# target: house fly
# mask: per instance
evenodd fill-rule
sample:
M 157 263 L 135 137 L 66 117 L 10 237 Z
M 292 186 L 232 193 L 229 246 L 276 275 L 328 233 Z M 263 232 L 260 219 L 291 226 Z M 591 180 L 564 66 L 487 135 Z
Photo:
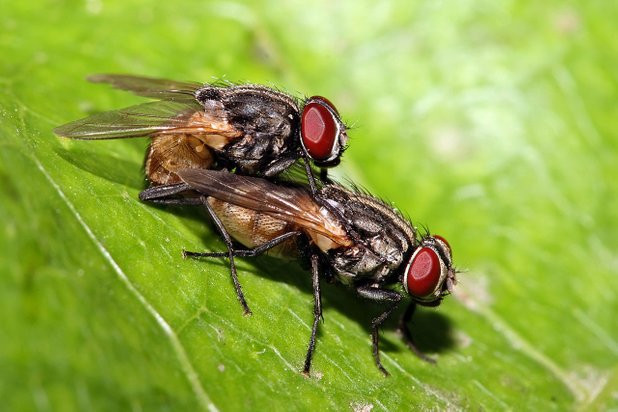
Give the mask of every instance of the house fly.
M 407 324 L 417 305 L 438 306 L 445 295 L 451 292 L 456 281 L 456 271 L 453 266 L 451 247 L 443 237 L 428 234 L 422 235 L 390 205 L 366 193 L 356 190 L 350 190 L 336 184 L 325 184 L 315 194 L 305 185 L 281 182 L 276 183 L 260 178 L 238 175 L 223 171 L 196 169 L 181 169 L 176 171 L 182 183 L 149 188 L 139 196 L 143 201 L 185 204 L 199 204 L 205 207 L 227 246 L 227 252 L 183 252 L 183 256 L 200 257 L 228 257 L 230 262 L 230 270 L 237 296 L 246 314 L 250 312 L 239 283 L 234 262 L 235 257 L 254 257 L 266 252 L 284 255 L 296 255 L 308 261 L 311 268 L 314 300 L 314 319 L 303 371 L 308 375 L 315 346 L 318 322 L 322 314 L 320 287 L 321 279 L 349 286 L 358 296 L 385 305 L 383 312 L 372 321 L 372 345 L 375 362 L 381 373 L 388 374 L 380 360 L 378 329 L 407 294 L 412 299 L 399 324 L 407 346 L 421 358 L 432 361 L 416 348 Z M 234 240 L 241 244 L 245 248 L 236 248 Z M 404 293 L 393 289 L 399 287 Z
M 319 96 L 299 100 L 279 91 L 260 85 L 204 84 L 116 74 L 101 74 L 89 77 L 89 81 L 110 84 L 116 88 L 130 91 L 138 95 L 159 100 L 122 109 L 100 113 L 57 127 L 54 133 L 68 138 L 90 140 L 141 137 L 147 136 L 151 138 L 145 162 L 145 172 L 152 186 L 180 183 L 176 171 L 187 168 L 232 170 L 241 174 L 272 177 L 287 169 L 302 157 L 309 182 L 315 193 L 316 187 L 309 160 L 321 169 L 321 179 L 327 180 L 326 168 L 337 165 L 348 140 L 346 129 L 335 106 L 326 98 Z

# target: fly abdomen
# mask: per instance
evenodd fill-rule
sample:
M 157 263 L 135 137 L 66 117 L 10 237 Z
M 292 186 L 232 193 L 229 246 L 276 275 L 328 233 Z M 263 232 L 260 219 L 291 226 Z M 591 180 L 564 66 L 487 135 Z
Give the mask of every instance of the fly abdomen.
M 261 213 L 225 202 L 209 196 L 208 202 L 232 238 L 248 248 L 254 248 L 262 245 L 290 231 L 289 223 L 283 221 L 272 217 L 267 214 Z M 266 252 L 270 255 L 281 257 L 292 257 L 296 255 L 298 248 L 293 238 L 274 247 Z

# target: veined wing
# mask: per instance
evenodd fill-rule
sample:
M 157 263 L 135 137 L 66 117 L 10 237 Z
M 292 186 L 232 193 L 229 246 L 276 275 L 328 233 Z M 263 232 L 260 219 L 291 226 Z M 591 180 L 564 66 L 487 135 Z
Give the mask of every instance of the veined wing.
M 285 186 L 273 183 L 264 179 L 234 174 L 224 171 L 193 169 L 183 169 L 177 171 L 178 176 L 194 190 L 222 201 L 272 216 L 276 218 L 298 226 L 304 229 L 324 236 L 341 246 L 350 246 L 352 242 L 340 221 L 333 214 L 316 202 L 308 188 L 303 186 Z
M 187 119 L 195 112 L 204 109 L 196 102 L 156 101 L 133 106 L 123 109 L 99 113 L 58 127 L 53 130 L 57 135 L 77 139 L 109 139 L 146 136 L 156 133 L 179 128 L 187 125 Z
M 208 146 L 215 149 L 220 149 L 233 140 L 242 136 L 242 132 L 229 123 L 223 110 L 219 107 L 212 107 L 208 112 L 195 101 L 155 101 L 117 110 L 99 113 L 55 128 L 54 132 L 58 135 L 74 139 L 91 140 L 152 136 L 187 134 L 196 136 Z
M 190 98 L 195 98 L 195 91 L 204 85 L 196 82 L 186 82 L 157 78 L 151 78 L 131 75 L 111 74 L 96 74 L 88 77 L 88 80 L 95 83 L 104 83 L 109 84 L 113 87 L 118 89 L 130 91 L 136 95 L 166 100 L 174 100 Z

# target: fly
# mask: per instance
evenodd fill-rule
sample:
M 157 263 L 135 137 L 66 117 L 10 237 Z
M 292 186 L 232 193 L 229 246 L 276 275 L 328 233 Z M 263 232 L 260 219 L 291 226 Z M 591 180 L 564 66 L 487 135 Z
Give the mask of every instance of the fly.
M 321 169 L 322 180 L 327 180 L 326 168 L 338 165 L 347 143 L 347 131 L 334 105 L 325 97 L 315 96 L 301 101 L 279 91 L 258 85 L 204 84 L 126 75 L 102 74 L 89 77 L 91 82 L 111 84 L 115 88 L 130 91 L 138 95 L 159 100 L 122 109 L 100 113 L 58 127 L 53 131 L 58 135 L 74 139 L 95 140 L 150 136 L 151 140 L 145 163 L 145 172 L 152 186 L 180 183 L 177 170 L 189 168 L 202 169 L 227 169 L 242 174 L 264 177 L 272 177 L 284 171 L 299 159 L 303 158 L 308 179 L 314 193 L 317 188 L 309 160 Z
M 314 300 L 314 319 L 303 371 L 309 373 L 316 340 L 318 322 L 322 314 L 320 287 L 321 280 L 346 284 L 359 296 L 385 305 L 383 312 L 372 321 L 372 345 L 375 364 L 384 375 L 389 375 L 380 360 L 378 329 L 407 294 L 412 298 L 399 324 L 407 346 L 421 358 L 432 361 L 416 348 L 407 324 L 417 305 L 437 306 L 445 296 L 451 292 L 456 281 L 456 271 L 452 264 L 452 253 L 449 243 L 440 236 L 420 235 L 413 226 L 388 204 L 368 194 L 349 190 L 336 184 L 324 184 L 315 195 L 306 185 L 281 182 L 275 183 L 260 178 L 238 175 L 222 171 L 194 169 L 181 169 L 176 172 L 182 183 L 149 188 L 140 194 L 141 200 L 158 203 L 197 204 L 205 207 L 227 246 L 227 252 L 182 252 L 185 257 L 228 257 L 230 262 L 230 272 L 238 298 L 246 314 L 251 314 L 238 280 L 234 259 L 238 257 L 255 257 L 267 251 L 284 255 L 296 255 L 308 262 L 311 268 Z M 246 248 L 235 248 L 234 240 L 241 244 Z M 394 290 L 397 285 L 406 293 Z

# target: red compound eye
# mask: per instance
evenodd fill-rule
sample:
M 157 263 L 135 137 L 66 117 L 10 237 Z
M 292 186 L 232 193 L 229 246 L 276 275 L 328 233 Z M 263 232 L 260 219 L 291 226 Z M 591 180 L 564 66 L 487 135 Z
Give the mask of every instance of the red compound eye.
M 428 297 L 434 293 L 438 286 L 441 279 L 441 267 L 440 258 L 434 250 L 428 247 L 423 247 L 414 254 L 405 274 L 404 283 L 409 294 L 415 297 L 420 298 Z
M 315 160 L 321 161 L 330 160 L 338 155 L 337 150 L 337 141 L 340 130 L 336 108 L 326 99 L 319 96 L 314 96 L 309 99 L 303 110 L 301 121 L 301 137 L 303 146 L 310 157 Z

